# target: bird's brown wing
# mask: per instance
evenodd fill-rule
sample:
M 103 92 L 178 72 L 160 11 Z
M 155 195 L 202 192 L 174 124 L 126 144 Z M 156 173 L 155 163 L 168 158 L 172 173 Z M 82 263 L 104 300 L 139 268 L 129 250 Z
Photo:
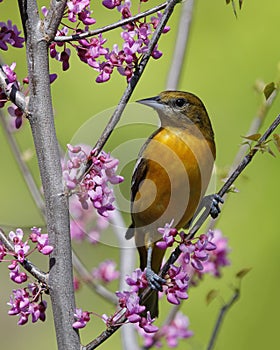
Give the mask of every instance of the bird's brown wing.
M 131 205 L 133 205 L 133 202 L 135 198 L 137 192 L 138 192 L 140 184 L 145 178 L 148 168 L 148 160 L 144 158 L 141 158 L 137 161 L 132 178 L 131 189 Z
M 148 168 L 147 165 L 147 160 L 143 158 L 139 158 L 135 166 L 134 171 L 132 178 L 131 189 L 131 208 L 136 195 L 138 191 L 140 183 L 144 180 Z M 135 230 L 134 223 L 132 217 L 132 223 L 128 228 L 127 233 L 126 231 L 125 237 L 128 241 L 130 239 L 134 236 Z
M 132 177 L 131 190 L 131 205 L 132 205 L 139 188 L 140 183 L 145 179 L 148 168 L 148 162 L 149 160 L 142 156 L 144 152 L 148 145 L 157 133 L 159 133 L 162 129 L 163 128 L 159 128 L 150 135 L 150 136 L 144 144 L 141 149 L 138 156 L 138 159 L 135 165 L 134 170 Z
M 148 168 L 148 159 L 147 159 L 143 157 L 142 156 L 147 146 L 156 133 L 157 134 L 162 128 L 160 128 L 154 132 L 145 143 L 142 147 L 139 153 L 137 162 L 136 162 L 133 173 L 132 177 L 131 188 L 131 208 L 132 210 L 133 203 L 136 195 L 139 189 L 141 182 L 145 179 Z M 130 239 L 134 236 L 135 232 L 134 233 L 135 229 L 134 223 L 132 217 L 132 223 L 129 227 L 125 235 L 125 239 Z

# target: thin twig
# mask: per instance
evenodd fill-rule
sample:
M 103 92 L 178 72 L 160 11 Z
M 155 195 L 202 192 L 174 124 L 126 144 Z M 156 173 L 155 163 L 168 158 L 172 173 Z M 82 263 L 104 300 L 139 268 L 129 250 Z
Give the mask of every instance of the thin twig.
M 265 98 L 258 109 L 256 115 L 252 121 L 248 131 L 247 131 L 246 135 L 252 135 L 258 133 L 258 132 L 262 126 L 270 108 L 275 100 L 279 92 L 279 89 L 275 89 L 267 99 Z M 250 145 L 253 143 L 249 139 L 247 144 L 243 144 L 241 145 L 237 153 L 228 173 L 227 177 L 229 177 L 233 171 L 240 162 L 245 155 L 248 149 L 248 144 Z M 207 227 L 207 231 L 213 229 L 216 225 L 219 220 L 219 217 L 215 219 L 211 218 Z M 224 202 L 226 200 L 228 193 L 224 195 Z M 279 82 L 277 82 L 275 86 L 279 86 Z
M 207 350 L 212 350 L 214 346 L 214 344 L 216 340 L 218 335 L 218 331 L 220 330 L 222 323 L 227 313 L 235 302 L 237 301 L 240 296 L 240 289 L 236 288 L 233 295 L 229 301 L 228 303 L 224 304 L 221 308 L 216 322 L 212 333 L 211 338 L 208 345 Z
M 27 259 L 23 259 L 25 260 L 21 263 L 20 261 L 20 263 L 24 268 L 26 270 L 34 277 L 40 282 L 44 284 L 47 288 L 48 286 L 48 274 L 40 270 L 40 269 Z M 13 244 L 6 236 L 3 230 L 0 227 L 0 240 L 7 249 L 7 250 L 11 252 L 15 252 L 15 249 Z
M 119 27 L 121 27 L 134 21 L 138 20 L 163 9 L 166 7 L 168 2 L 164 3 L 146 11 L 138 14 L 129 18 L 124 19 L 109 25 L 107 25 L 98 29 L 89 31 L 87 32 L 76 34 L 69 36 L 56 36 L 54 39 L 55 42 L 67 42 L 80 40 L 86 38 L 106 32 L 110 31 Z
M 183 65 L 185 61 L 185 57 L 187 50 L 187 45 L 189 40 L 189 36 L 191 24 L 194 2 L 194 0 L 186 0 L 182 5 L 181 14 L 176 38 L 176 42 L 173 56 L 170 62 L 170 67 L 166 85 L 166 90 L 176 90 L 178 86 L 180 81 L 180 77 L 182 76 Z

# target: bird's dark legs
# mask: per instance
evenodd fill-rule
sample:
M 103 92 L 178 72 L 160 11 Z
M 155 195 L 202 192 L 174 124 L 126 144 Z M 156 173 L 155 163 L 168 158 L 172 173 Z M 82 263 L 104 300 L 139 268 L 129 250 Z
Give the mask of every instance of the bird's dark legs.
M 150 246 L 147 251 L 147 262 L 146 273 L 146 277 L 151 288 L 158 291 L 162 291 L 162 284 L 166 283 L 166 280 L 162 278 L 158 275 L 152 270 L 152 256 L 153 248 L 154 247 Z

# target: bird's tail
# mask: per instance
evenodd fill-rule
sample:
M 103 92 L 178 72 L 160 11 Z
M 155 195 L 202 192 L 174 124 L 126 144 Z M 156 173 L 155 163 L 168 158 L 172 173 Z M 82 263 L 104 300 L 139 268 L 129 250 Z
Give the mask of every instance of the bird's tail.
M 134 235 L 134 231 L 135 229 L 133 223 L 128 227 L 128 228 L 126 232 L 125 237 L 127 240 L 131 239 Z
M 154 289 L 145 302 L 142 303 L 142 305 L 146 306 L 146 311 L 145 309 L 144 313 L 146 317 L 147 311 L 150 311 L 151 318 L 155 318 L 158 317 L 159 312 L 158 303 L 158 291 L 155 290 Z

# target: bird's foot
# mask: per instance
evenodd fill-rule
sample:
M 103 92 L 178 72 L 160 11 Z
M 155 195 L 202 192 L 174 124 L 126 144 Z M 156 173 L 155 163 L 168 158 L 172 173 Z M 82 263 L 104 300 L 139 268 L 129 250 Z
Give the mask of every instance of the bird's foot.
M 147 267 L 146 270 L 146 277 L 150 287 L 153 289 L 158 291 L 162 291 L 163 290 L 162 285 L 166 283 L 166 280 L 161 277 L 154 272 L 151 268 Z
M 207 196 L 207 197 L 210 202 L 210 214 L 213 219 L 217 218 L 221 211 L 221 210 L 219 206 L 220 202 L 222 205 L 224 202 L 223 198 L 217 194 L 214 194 L 212 195 Z

